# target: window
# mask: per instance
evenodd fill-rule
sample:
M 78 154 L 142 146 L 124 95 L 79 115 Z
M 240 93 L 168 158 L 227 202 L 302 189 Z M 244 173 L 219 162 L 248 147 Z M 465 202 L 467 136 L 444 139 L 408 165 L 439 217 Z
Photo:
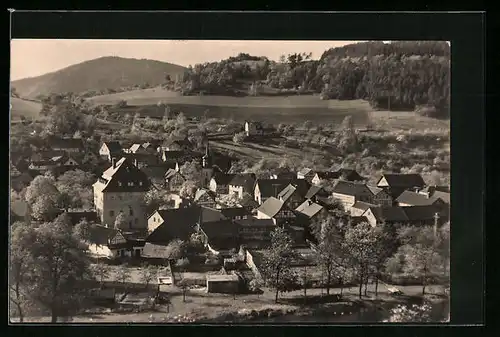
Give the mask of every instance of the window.
M 118 186 L 122 187 L 120 186 L 122 186 L 122 182 L 118 182 Z
M 153 222 L 156 222 L 156 217 L 153 217 Z
M 143 182 L 141 180 L 139 183 L 139 186 L 142 186 L 143 184 Z
M 111 210 L 110 209 L 109 214 L 112 218 L 114 216 L 114 212 L 115 211 Z
M 133 216 L 133 210 L 131 209 L 129 209 L 129 215 L 132 216 Z

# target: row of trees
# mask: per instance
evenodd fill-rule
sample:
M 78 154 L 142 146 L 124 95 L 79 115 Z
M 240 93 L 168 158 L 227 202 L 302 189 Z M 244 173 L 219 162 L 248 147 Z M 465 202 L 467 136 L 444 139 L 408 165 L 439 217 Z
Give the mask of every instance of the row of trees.
M 323 276 L 321 282 L 329 295 L 331 284 L 340 285 L 340 296 L 345 284 L 357 283 L 359 287 L 359 296 L 366 295 L 368 284 L 370 278 L 375 281 L 375 293 L 377 297 L 379 281 L 386 276 L 403 275 L 419 277 L 422 287 L 422 294 L 424 294 L 429 280 L 437 275 L 447 276 L 449 261 L 449 223 L 438 229 L 430 227 L 397 227 L 382 226 L 372 227 L 366 223 L 352 225 L 335 217 L 329 217 L 313 223 L 313 233 L 316 243 L 314 248 L 316 259 L 316 264 L 321 268 Z M 299 283 L 300 278 L 292 269 L 292 261 L 300 258 L 294 251 L 291 238 L 284 229 L 278 228 L 271 234 L 271 247 L 264 253 L 262 268 L 262 273 L 265 283 L 276 291 L 276 303 L 279 293 L 295 289 Z M 307 279 L 306 270 L 301 279 Z M 305 289 L 308 282 L 301 281 Z

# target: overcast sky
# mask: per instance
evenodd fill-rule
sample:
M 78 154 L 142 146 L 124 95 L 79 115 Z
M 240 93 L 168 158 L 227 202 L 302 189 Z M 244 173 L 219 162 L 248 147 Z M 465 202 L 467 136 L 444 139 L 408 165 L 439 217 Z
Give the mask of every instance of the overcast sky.
M 358 41 L 262 41 L 196 40 L 87 40 L 37 39 L 12 39 L 11 44 L 11 79 L 13 80 L 41 75 L 58 70 L 77 63 L 105 56 L 117 56 L 129 58 L 148 59 L 163 61 L 185 66 L 206 62 L 217 61 L 242 53 L 258 56 L 265 56 L 272 60 L 277 60 L 280 55 L 297 52 L 312 52 L 312 57 L 318 59 L 326 49 L 356 42 Z

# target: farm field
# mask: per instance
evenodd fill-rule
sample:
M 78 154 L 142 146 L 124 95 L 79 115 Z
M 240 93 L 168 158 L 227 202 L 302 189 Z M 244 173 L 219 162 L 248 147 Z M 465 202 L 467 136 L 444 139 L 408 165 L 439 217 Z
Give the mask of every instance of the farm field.
M 154 105 L 161 101 L 170 106 L 173 110 L 180 111 L 191 117 L 202 117 L 208 109 L 208 117 L 232 119 L 240 123 L 248 119 L 265 121 L 269 123 L 278 124 L 284 122 L 298 124 L 308 120 L 317 124 L 340 124 L 345 117 L 351 115 L 355 126 L 363 127 L 370 123 L 392 130 L 397 129 L 450 129 L 449 121 L 423 117 L 413 112 L 399 111 L 374 111 L 366 101 L 360 100 L 341 101 L 337 100 L 320 100 L 318 96 L 313 95 L 269 97 L 241 97 L 219 96 L 181 96 L 179 93 L 158 88 L 138 90 L 88 98 L 88 101 L 95 104 L 114 104 L 122 100 L 126 100 L 129 105 L 139 106 Z
M 42 104 L 38 102 L 30 101 L 14 97 L 11 97 L 11 120 L 19 120 L 23 116 L 28 119 L 40 119 L 40 112 L 42 108 Z

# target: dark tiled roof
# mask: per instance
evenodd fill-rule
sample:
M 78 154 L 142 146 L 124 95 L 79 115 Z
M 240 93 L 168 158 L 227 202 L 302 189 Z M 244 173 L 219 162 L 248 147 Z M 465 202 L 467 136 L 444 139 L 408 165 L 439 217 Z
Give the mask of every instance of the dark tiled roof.
M 268 216 L 272 218 L 273 217 L 284 207 L 284 202 L 278 199 L 273 197 L 269 197 L 257 210 Z
M 146 174 L 139 169 L 128 159 L 124 157 L 117 162 L 115 167 L 111 166 L 103 173 L 100 179 L 107 181 L 106 185 L 103 189 L 104 192 L 144 192 L 149 190 L 150 186 L 150 182 Z M 133 187 L 128 185 L 129 181 L 133 183 Z
M 312 185 L 307 192 L 304 197 L 307 199 L 310 199 L 316 196 L 321 196 L 325 197 L 329 195 L 328 194 L 323 188 L 323 187 L 315 185 Z
M 312 169 L 308 168 L 304 168 L 300 170 L 299 171 L 298 173 L 304 176 L 308 175 L 309 174 L 314 173 Z
M 299 191 L 300 195 L 305 195 L 309 189 L 310 185 L 306 180 L 302 179 L 258 179 L 255 183 L 259 185 L 259 189 L 262 197 L 266 198 L 267 197 L 275 197 L 284 189 L 290 184 L 294 185 Z
M 233 178 L 230 183 L 230 185 L 239 186 L 243 186 L 245 189 L 250 190 L 252 189 L 255 183 L 256 178 L 255 174 L 251 173 L 246 173 L 248 174 L 236 174 Z
M 406 215 L 409 221 L 429 221 L 434 219 L 436 212 L 442 217 L 446 215 L 444 211 L 443 213 L 439 208 L 432 205 L 426 205 L 424 206 L 414 206 L 402 207 L 402 209 Z
M 137 162 L 142 163 L 144 163 L 148 165 L 155 165 L 159 164 L 160 160 L 158 156 L 159 155 L 147 153 L 125 153 L 121 155 L 131 160 L 134 163 L 137 159 Z
M 175 239 L 187 240 L 194 231 L 196 225 L 199 221 L 200 217 L 200 207 L 189 207 L 185 208 L 162 210 L 157 211 L 164 220 L 164 222 L 148 235 L 145 242 L 160 244 L 166 244 Z
M 164 176 L 164 178 L 168 180 L 169 179 L 170 179 L 176 175 L 178 174 L 182 177 L 181 173 L 178 171 L 177 171 L 173 168 L 169 168 L 166 172 Z
M 402 207 L 392 206 L 385 206 L 381 207 L 370 207 L 370 209 L 377 219 L 379 221 L 402 222 L 407 222 L 408 218 Z
M 230 220 L 219 220 L 221 221 L 202 223 L 201 228 L 207 236 L 209 240 L 217 238 L 236 238 L 238 235 L 238 225 Z
M 119 230 L 113 228 L 109 228 L 99 225 L 95 225 L 90 227 L 90 242 L 100 245 L 108 245 L 108 242 L 119 233 Z
M 398 198 L 396 200 L 397 202 L 415 206 L 418 206 L 431 205 L 437 200 L 433 198 L 428 198 L 426 195 L 412 191 L 407 190 L 403 192 L 402 192 Z
M 431 196 L 431 198 L 438 199 L 438 198 L 445 202 L 445 203 L 450 204 L 450 201 L 451 197 L 450 193 L 439 191 L 435 191 Z
M 367 218 L 364 216 L 353 216 L 355 217 L 350 217 L 349 220 L 352 225 L 354 225 L 365 222 L 366 223 L 368 222 Z
M 235 220 L 233 221 L 241 227 L 268 227 L 273 229 L 277 227 L 272 219 L 258 219 L 253 217 L 251 218 L 239 220 Z
M 377 205 L 372 204 L 360 201 L 356 201 L 352 207 L 353 208 L 359 209 L 364 211 L 372 207 L 377 207 Z
M 203 223 L 214 222 L 220 221 L 222 220 L 226 220 L 227 217 L 220 211 L 222 210 L 215 209 L 208 207 L 201 207 L 201 218 L 200 218 Z
M 371 186 L 367 185 L 368 189 L 371 191 L 374 196 L 378 195 L 379 193 L 384 191 L 383 189 L 375 186 Z
M 235 176 L 234 174 L 228 174 L 222 173 L 216 172 L 212 178 L 213 179 L 214 179 L 218 186 L 219 185 L 229 185 L 229 184 Z
M 352 169 L 345 168 L 341 168 L 336 172 L 338 173 L 340 178 L 343 179 L 350 181 L 362 181 L 366 179 L 360 175 L 359 174 L 356 170 Z
M 156 165 L 152 166 L 148 166 L 141 169 L 149 178 L 160 179 L 164 179 L 167 172 L 170 168 L 169 166 L 165 165 Z
M 249 208 L 251 207 L 255 208 L 259 206 L 259 204 L 255 201 L 251 195 L 247 194 L 245 194 L 241 200 L 237 203 L 243 207 Z
M 403 188 L 407 188 L 422 187 L 426 185 L 422 177 L 418 174 L 384 174 L 381 178 L 385 178 L 390 187 Z
M 338 180 L 335 184 L 332 190 L 335 194 L 336 193 L 347 195 L 355 196 L 366 193 L 371 193 L 371 192 L 365 184 L 350 182 L 348 181 Z
M 230 208 L 223 208 L 219 210 L 226 218 L 230 218 L 231 219 L 237 216 L 249 216 L 251 215 L 251 211 L 250 213 L 247 208 L 241 207 L 232 207 Z
M 123 151 L 122 147 L 119 142 L 115 141 L 107 141 L 109 142 L 104 142 L 103 145 L 106 145 L 110 153 L 119 153 Z

